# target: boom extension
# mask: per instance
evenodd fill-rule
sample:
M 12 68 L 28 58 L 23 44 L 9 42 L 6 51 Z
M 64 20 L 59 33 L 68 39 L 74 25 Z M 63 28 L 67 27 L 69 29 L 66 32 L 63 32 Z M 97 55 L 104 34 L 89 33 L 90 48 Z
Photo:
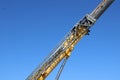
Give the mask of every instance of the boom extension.
M 26 80 L 45 80 L 45 79 L 52 71 L 58 64 L 62 60 L 66 57 L 69 58 L 70 55 L 74 47 L 78 42 L 84 35 L 89 34 L 89 29 L 93 26 L 96 21 L 103 13 L 112 3 L 115 0 L 103 0 L 94 11 L 90 14 L 88 14 L 81 20 L 75 25 L 74 26 L 70 32 L 66 35 L 64 40 L 52 51 L 42 63 L 42 64 L 39 65 L 32 73 L 33 74 L 30 74 Z

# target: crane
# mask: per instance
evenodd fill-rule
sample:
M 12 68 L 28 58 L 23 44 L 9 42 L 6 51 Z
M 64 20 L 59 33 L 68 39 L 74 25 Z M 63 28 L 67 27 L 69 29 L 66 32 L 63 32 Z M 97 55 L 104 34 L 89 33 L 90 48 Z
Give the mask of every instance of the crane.
M 102 2 L 94 9 L 92 13 L 85 15 L 80 21 L 76 23 L 70 31 L 58 45 L 59 46 L 55 47 L 56 48 L 51 51 L 51 52 L 38 67 L 28 76 L 26 80 L 45 80 L 46 78 L 53 70 L 62 60 L 63 62 L 63 63 L 60 68 L 56 77 L 55 80 L 58 80 L 63 69 L 63 66 L 64 68 L 66 62 L 70 56 L 72 51 L 74 47 L 80 40 L 83 36 L 88 35 L 89 35 L 90 29 L 95 23 L 98 19 L 103 13 L 114 1 L 115 0 L 102 0 Z

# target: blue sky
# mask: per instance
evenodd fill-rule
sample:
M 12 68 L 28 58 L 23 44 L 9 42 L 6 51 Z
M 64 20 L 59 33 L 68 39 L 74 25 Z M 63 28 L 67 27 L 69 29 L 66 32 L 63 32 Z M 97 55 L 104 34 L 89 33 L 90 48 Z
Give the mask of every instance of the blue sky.
M 72 26 L 86 14 L 91 12 L 102 0 L 90 0 L 88 3 L 88 0 L 0 0 L 0 64 L 1 62 L 0 69 L 0 80 L 23 80 L 38 66 L 49 53 L 72 27 Z M 119 22 L 120 16 L 120 5 L 119 7 L 120 0 L 116 0 L 112 5 L 100 18 L 97 22 L 91 29 L 90 35 L 89 36 L 85 36 L 75 47 L 73 52 L 66 65 L 62 75 L 60 79 L 63 80 L 120 80 L 120 20 Z M 47 79 L 48 80 L 54 80 L 58 66 L 50 75 Z

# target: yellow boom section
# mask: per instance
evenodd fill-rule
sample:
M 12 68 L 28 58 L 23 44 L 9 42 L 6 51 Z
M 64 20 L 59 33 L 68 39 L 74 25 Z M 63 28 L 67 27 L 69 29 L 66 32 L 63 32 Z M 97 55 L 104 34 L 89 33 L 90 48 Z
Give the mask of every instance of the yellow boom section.
M 62 52 L 63 53 L 58 56 L 58 58 L 55 59 L 49 67 L 41 74 L 40 77 L 38 77 L 38 79 L 35 80 L 44 80 L 63 58 L 68 57 L 70 56 L 71 51 L 72 51 L 75 45 L 87 33 L 88 30 L 85 27 L 81 27 L 80 29 L 78 29 L 78 34 L 71 34 L 67 40 L 64 42 L 64 48 L 68 47 L 64 52 Z M 71 45 L 69 45 L 71 43 Z M 68 45 L 70 46 L 68 47 Z M 75 38 L 76 37 L 76 38 Z M 71 42 L 72 42 L 72 43 Z M 36 74 L 37 75 L 37 74 Z M 33 80 L 34 80 L 34 79 Z

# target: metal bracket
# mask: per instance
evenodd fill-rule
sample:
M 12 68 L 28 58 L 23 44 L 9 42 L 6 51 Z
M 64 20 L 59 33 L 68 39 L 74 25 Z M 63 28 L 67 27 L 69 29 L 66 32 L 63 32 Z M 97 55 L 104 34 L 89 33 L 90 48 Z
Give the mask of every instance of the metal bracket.
M 88 30 L 93 24 L 94 26 L 95 21 L 96 23 L 96 19 L 94 19 L 91 15 L 87 14 L 79 23 L 79 25 L 86 27 L 87 27 Z

